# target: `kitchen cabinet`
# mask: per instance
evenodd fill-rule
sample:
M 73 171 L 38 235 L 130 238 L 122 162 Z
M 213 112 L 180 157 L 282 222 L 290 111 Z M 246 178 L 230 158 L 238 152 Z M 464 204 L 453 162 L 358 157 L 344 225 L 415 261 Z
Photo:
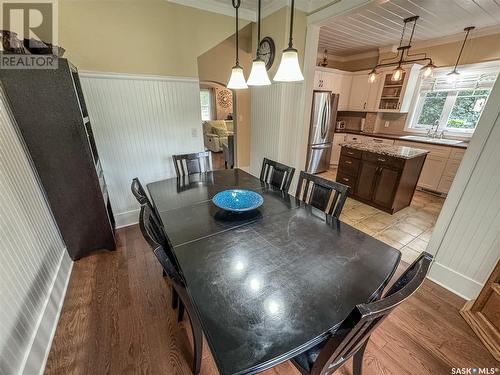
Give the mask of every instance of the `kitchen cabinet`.
M 414 150 L 402 153 L 398 150 L 386 144 L 374 146 L 373 144 L 361 142 L 342 146 L 336 181 L 350 186 L 349 195 L 353 198 L 392 214 L 397 211 L 410 205 L 427 153 L 421 150 Z
M 414 94 L 419 77 L 421 66 L 415 64 L 404 68 L 405 71 L 401 80 L 399 81 L 391 81 L 392 71 L 382 71 L 382 77 L 379 83 L 380 92 L 377 97 L 376 111 L 385 112 L 400 112 L 405 113 L 409 111 L 413 95 Z
M 351 87 L 352 73 L 331 69 L 324 69 L 322 70 L 316 70 L 314 78 L 314 90 L 327 90 L 339 94 L 338 110 L 343 111 L 348 110 L 349 95 Z
M 332 154 L 330 164 L 333 165 L 337 166 L 339 162 L 340 156 L 341 146 L 339 146 L 343 143 L 345 143 L 345 139 L 346 135 L 341 133 L 336 133 L 334 134 L 333 145 Z
M 350 92 L 348 104 L 348 110 L 353 111 L 376 111 L 377 109 L 378 93 L 380 85 L 379 80 L 372 83 L 368 81 L 368 75 L 364 72 L 361 74 L 356 74 L 352 76 Z
M 414 147 L 430 151 L 423 168 L 418 183 L 418 187 L 442 194 L 447 194 L 451 186 L 465 152 L 465 149 L 430 144 L 402 141 L 396 140 L 395 145 L 401 146 Z

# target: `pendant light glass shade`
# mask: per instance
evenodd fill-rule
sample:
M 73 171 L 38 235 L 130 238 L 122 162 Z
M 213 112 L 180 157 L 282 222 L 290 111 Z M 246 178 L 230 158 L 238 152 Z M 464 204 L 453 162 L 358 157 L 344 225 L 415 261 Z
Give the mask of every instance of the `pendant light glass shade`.
M 448 83 L 453 83 L 457 80 L 460 75 L 460 74 L 455 68 L 454 70 L 448 73 L 446 78 Z
M 304 77 L 301 71 L 299 63 L 298 55 L 298 51 L 293 48 L 288 48 L 283 51 L 281 62 L 277 72 L 274 78 L 274 81 L 281 82 L 292 82 L 303 81 Z
M 399 81 L 402 79 L 404 71 L 404 69 L 399 65 L 394 71 L 391 77 L 391 81 Z
M 368 80 L 370 83 L 374 83 L 376 81 L 377 75 L 376 69 L 371 69 L 373 70 L 369 73 Z
M 248 87 L 247 83 L 246 83 L 242 67 L 238 65 L 237 65 L 232 68 L 232 71 L 230 79 L 227 85 L 227 88 L 236 90 L 241 89 L 247 89 Z
M 421 70 L 423 75 L 423 77 L 427 78 L 432 76 L 433 72 L 436 67 L 432 62 L 429 62 L 428 64 L 424 66 Z
M 261 58 L 256 58 L 253 62 L 251 72 L 249 78 L 247 82 L 248 86 L 261 86 L 272 85 L 268 75 L 265 62 Z

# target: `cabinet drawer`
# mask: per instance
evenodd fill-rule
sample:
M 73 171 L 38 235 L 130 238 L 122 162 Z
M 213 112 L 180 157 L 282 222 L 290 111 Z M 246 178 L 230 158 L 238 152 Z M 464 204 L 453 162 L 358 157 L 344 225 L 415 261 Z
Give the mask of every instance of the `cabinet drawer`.
M 347 174 L 353 176 L 357 176 L 360 160 L 350 157 L 343 155 L 342 155 L 339 162 L 339 171 L 344 174 Z
M 377 154 L 369 152 L 363 152 L 363 157 L 362 155 L 363 160 L 365 160 L 377 163 L 383 166 L 392 167 L 398 169 L 402 169 L 406 160 L 399 158 L 397 158 L 385 155 Z
M 360 135 L 348 134 L 346 134 L 345 139 L 346 142 L 354 142 L 358 143 L 362 142 L 364 137 Z
M 343 173 L 341 171 L 337 171 L 336 181 L 342 184 L 349 186 L 349 192 L 351 195 L 354 191 L 354 188 L 356 184 L 356 177 L 351 176 Z
M 449 158 L 454 160 L 461 161 L 464 155 L 465 151 L 465 149 L 463 149 L 453 148 L 450 153 L 450 154 Z
M 353 158 L 361 159 L 362 153 L 362 151 L 346 147 L 342 147 L 341 154 L 341 156 L 345 156 Z

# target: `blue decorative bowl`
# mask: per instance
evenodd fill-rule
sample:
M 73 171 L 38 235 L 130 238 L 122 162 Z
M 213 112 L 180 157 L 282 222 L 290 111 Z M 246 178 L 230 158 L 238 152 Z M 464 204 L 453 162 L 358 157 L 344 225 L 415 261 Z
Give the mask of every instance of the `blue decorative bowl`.
M 263 204 L 264 200 L 262 196 L 254 191 L 236 189 L 232 189 L 219 192 L 213 197 L 212 201 L 216 206 L 220 208 L 228 211 L 239 212 L 243 212 L 252 210 L 256 209 Z

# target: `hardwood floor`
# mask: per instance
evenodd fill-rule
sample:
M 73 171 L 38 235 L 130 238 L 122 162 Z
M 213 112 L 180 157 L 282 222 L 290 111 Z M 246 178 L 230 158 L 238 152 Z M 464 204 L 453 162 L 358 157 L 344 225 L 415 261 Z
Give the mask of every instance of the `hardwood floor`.
M 416 191 L 410 206 L 403 209 L 392 215 L 348 197 L 341 216 L 341 220 L 358 229 L 401 251 L 403 260 L 408 263 L 412 263 L 420 253 L 426 249 L 437 219 L 444 203 L 444 198 L 426 192 Z M 319 175 L 324 178 L 335 180 L 336 170 L 332 169 Z
M 176 312 L 170 308 L 170 289 L 153 254 L 143 239 L 137 225 L 118 230 L 118 251 L 96 253 L 75 263 L 63 309 L 48 360 L 45 375 L 92 374 L 191 374 L 191 350 L 188 319 L 180 324 L 176 323 Z M 364 374 L 451 374 L 451 367 L 495 367 L 499 366 L 458 313 L 465 301 L 433 283 L 427 280 L 420 290 L 392 314 L 372 335 L 364 361 Z M 202 375 L 214 375 L 218 372 L 205 342 L 202 367 Z M 300 375 L 290 363 L 286 362 L 273 369 L 266 371 L 265 375 Z M 350 361 L 336 373 L 345 375 L 352 373 Z M 398 269 L 399 274 L 407 266 L 403 264 Z

